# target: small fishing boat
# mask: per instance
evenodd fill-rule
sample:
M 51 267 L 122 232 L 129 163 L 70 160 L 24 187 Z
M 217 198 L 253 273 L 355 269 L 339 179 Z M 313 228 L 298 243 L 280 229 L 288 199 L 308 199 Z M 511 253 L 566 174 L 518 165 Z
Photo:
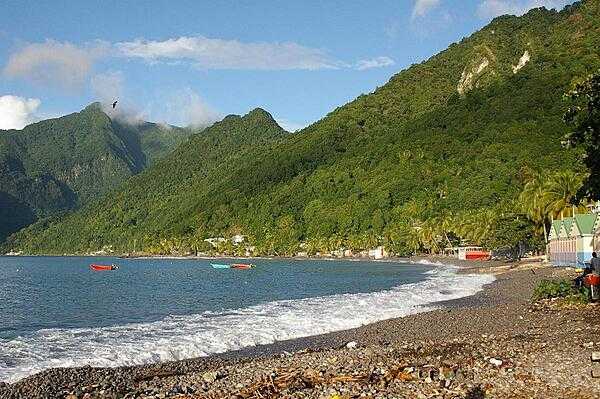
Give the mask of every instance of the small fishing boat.
M 91 270 L 96 271 L 106 271 L 117 270 L 118 268 L 119 267 L 113 264 L 109 265 L 93 264 L 91 264 L 90 267 Z
M 215 269 L 229 269 L 230 267 L 230 265 L 226 264 L 217 264 L 211 263 L 211 266 Z
M 253 268 L 256 266 L 253 264 L 249 264 L 238 263 L 234 264 L 230 264 L 232 265 L 229 267 L 236 269 L 248 269 Z

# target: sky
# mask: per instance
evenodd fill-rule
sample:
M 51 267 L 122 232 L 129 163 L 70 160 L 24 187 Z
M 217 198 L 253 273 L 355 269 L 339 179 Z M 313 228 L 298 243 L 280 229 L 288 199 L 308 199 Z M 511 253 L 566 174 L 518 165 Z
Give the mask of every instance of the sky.
M 3 0 L 0 4 L 0 129 L 20 128 L 35 121 L 79 111 L 91 102 L 99 101 L 106 105 L 118 100 L 117 115 L 134 121 L 145 120 L 182 126 L 192 125 L 205 126 L 229 114 L 244 114 L 257 107 L 265 108 L 287 130 L 294 131 L 320 119 L 336 108 L 386 83 L 393 75 L 415 63 L 421 62 L 486 25 L 494 17 L 505 14 L 520 15 L 535 7 L 560 8 L 573 1 L 559 0 L 246 0 L 94 1 L 88 0 L 54 1 Z

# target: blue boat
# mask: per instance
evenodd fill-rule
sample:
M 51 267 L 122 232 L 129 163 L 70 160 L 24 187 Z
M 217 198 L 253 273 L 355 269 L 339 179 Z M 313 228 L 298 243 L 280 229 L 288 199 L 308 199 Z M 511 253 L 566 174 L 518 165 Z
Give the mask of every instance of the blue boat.
M 229 269 L 230 267 L 230 265 L 226 264 L 217 264 L 211 263 L 211 266 L 215 269 Z

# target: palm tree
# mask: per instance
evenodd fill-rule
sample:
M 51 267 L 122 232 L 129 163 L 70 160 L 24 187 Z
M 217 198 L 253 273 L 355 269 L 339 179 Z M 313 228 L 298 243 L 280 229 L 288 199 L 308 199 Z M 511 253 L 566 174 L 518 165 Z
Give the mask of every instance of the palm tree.
M 440 234 L 444 236 L 446 242 L 449 247 L 452 247 L 452 243 L 448 236 L 448 232 L 454 232 L 453 229 L 455 222 L 454 218 L 444 210 L 435 220 Z
M 423 248 L 429 249 L 430 253 L 438 253 L 441 247 L 440 241 L 442 241 L 441 236 L 439 232 L 439 227 L 437 221 L 434 219 L 428 219 L 420 225 L 420 229 L 418 230 L 418 234 L 419 240 Z
M 546 213 L 551 215 L 556 218 L 565 214 L 572 213 L 573 205 L 578 205 L 576 199 L 576 194 L 582 186 L 586 175 L 581 173 L 577 173 L 572 171 L 561 171 L 549 175 L 544 184 L 544 192 L 542 198 L 546 205 Z
M 537 174 L 525 185 L 524 189 L 519 198 L 522 210 L 535 225 L 538 234 L 543 231 L 544 237 L 547 243 L 548 237 L 548 227 L 552 218 L 557 218 L 563 216 L 573 216 L 574 209 L 579 209 L 576 196 L 586 178 L 586 174 L 579 173 L 572 171 L 559 171 L 545 176 Z
M 544 198 L 545 190 L 544 184 L 546 180 L 539 174 L 535 174 L 530 181 L 526 183 L 524 188 L 519 197 L 520 207 L 521 209 L 535 225 L 537 234 L 543 232 L 546 243 L 547 241 L 547 224 L 549 223 L 550 219 L 547 213 L 547 205 Z
M 484 208 L 477 210 L 472 210 L 462 214 L 454 220 L 454 230 L 460 237 L 469 241 L 474 244 L 480 244 L 492 234 L 497 217 L 497 211 L 493 209 Z

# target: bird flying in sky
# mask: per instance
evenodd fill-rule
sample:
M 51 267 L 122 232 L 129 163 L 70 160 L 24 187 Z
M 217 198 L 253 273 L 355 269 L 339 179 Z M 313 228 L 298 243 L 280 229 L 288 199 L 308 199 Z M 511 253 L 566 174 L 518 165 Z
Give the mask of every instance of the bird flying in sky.
M 112 105 L 113 110 L 116 106 L 118 101 L 114 101 L 112 104 Z

